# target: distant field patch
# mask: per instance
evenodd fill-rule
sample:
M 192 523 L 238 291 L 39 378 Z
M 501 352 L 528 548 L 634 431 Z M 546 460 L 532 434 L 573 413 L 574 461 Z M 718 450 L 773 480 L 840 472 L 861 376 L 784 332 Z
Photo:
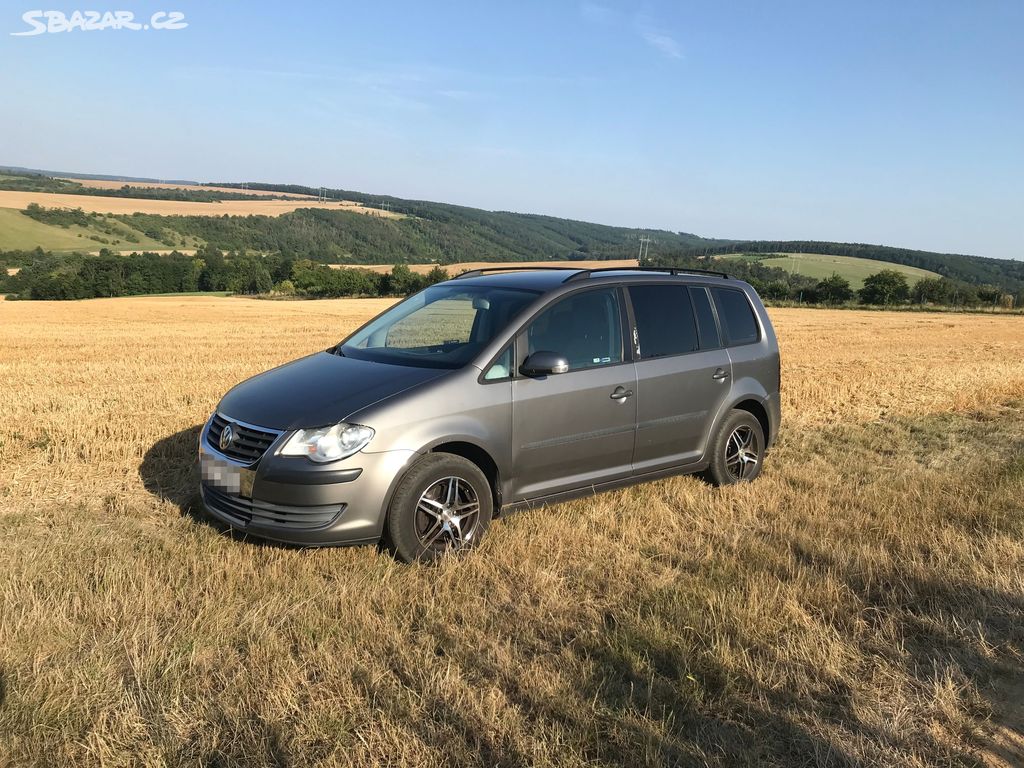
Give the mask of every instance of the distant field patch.
M 386 218 L 404 218 L 401 214 L 371 208 L 349 201 L 334 201 L 323 203 L 306 200 L 229 200 L 214 202 L 191 202 L 37 192 L 0 191 L 0 208 L 23 209 L 32 203 L 48 208 L 82 209 L 87 212 L 128 215 L 134 213 L 166 215 L 219 216 L 237 216 L 260 215 L 276 217 L 300 208 L 316 208 L 332 210 L 341 210 Z
M 783 253 L 771 258 L 759 259 L 760 263 L 767 266 L 780 268 L 792 273 L 805 275 L 817 279 L 824 279 L 836 273 L 848 280 L 854 289 L 862 288 L 865 277 L 885 269 L 897 271 L 905 275 L 909 283 L 913 284 L 923 278 L 936 278 L 941 276 L 936 273 L 928 270 L 883 261 L 853 257 L 800 253 Z M 721 257 L 725 259 L 754 259 L 744 254 L 736 254 Z
M 132 187 L 145 188 L 168 189 L 191 191 L 206 191 L 223 192 L 231 194 L 243 194 L 255 197 L 283 197 L 291 199 L 315 200 L 315 196 L 309 195 L 277 192 L 264 190 L 254 190 L 229 187 L 153 182 L 126 181 L 103 179 L 82 179 L 58 177 L 64 180 L 76 183 L 88 188 L 118 190 L 127 185 Z
M 527 262 L 467 262 L 441 265 L 451 277 L 474 269 L 485 268 L 508 267 L 554 267 L 570 269 L 589 269 L 614 267 L 623 268 L 635 268 L 638 264 L 636 259 L 622 260 L 547 261 Z M 393 268 L 394 264 L 332 264 L 333 269 L 360 268 L 379 273 L 389 273 Z M 411 271 L 418 274 L 426 274 L 439 265 L 432 263 L 407 265 Z

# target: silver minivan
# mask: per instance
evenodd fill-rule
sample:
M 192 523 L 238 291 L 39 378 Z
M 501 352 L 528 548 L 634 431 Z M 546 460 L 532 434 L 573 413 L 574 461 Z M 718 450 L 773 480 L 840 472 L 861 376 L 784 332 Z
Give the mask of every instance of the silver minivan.
M 555 502 L 675 474 L 700 473 L 717 486 L 756 479 L 780 425 L 780 361 L 776 337 L 763 305 L 751 286 L 722 274 L 666 269 L 493 269 L 475 270 L 430 287 L 393 306 L 334 347 L 273 369 L 237 385 L 222 400 L 200 436 L 201 494 L 208 513 L 236 530 L 263 538 L 304 545 L 336 545 L 384 541 L 403 561 L 431 561 L 447 551 L 472 547 L 482 539 L 492 519 L 519 507 Z

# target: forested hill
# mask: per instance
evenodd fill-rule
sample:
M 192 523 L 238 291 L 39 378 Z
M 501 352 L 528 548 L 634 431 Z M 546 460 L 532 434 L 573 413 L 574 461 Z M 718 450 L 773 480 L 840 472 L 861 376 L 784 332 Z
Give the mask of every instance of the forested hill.
M 403 201 L 400 207 L 396 202 L 390 210 L 406 215 L 397 219 L 311 207 L 277 217 L 160 216 L 137 214 L 122 217 L 136 229 L 157 233 L 168 228 L 223 250 L 253 250 L 327 262 L 375 264 L 484 261 L 515 261 L 634 258 L 638 254 L 641 237 L 651 238 L 650 250 L 675 251 L 696 247 L 716 247 L 729 241 L 708 239 L 685 233 L 616 227 L 538 215 L 488 211 L 438 203 Z M 335 191 L 334 199 L 368 201 L 368 197 L 355 193 Z
M 204 244 L 225 251 L 276 254 L 287 259 L 309 259 L 325 263 L 376 264 L 493 261 L 590 260 L 634 258 L 649 237 L 649 263 L 670 264 L 734 253 L 806 253 L 860 257 L 926 269 L 953 280 L 980 286 L 997 286 L 1014 295 L 1024 291 L 1024 262 L 865 244 L 816 241 L 744 241 L 703 238 L 690 233 L 611 226 L 542 215 L 486 210 L 438 202 L 405 199 L 341 189 L 321 189 L 289 184 L 214 182 L 211 186 L 317 196 L 325 192 L 327 199 L 352 201 L 371 209 L 378 208 L 400 216 L 376 215 L 319 207 L 315 204 L 280 216 L 162 216 L 138 213 L 114 215 L 151 240 L 173 247 Z M 174 192 L 147 190 L 146 196 L 166 197 Z M 59 214 L 49 210 L 46 223 Z M 25 211 L 36 218 L 40 212 Z M 70 222 L 55 222 L 67 228 Z
M 653 260 L 662 263 L 702 256 L 736 253 L 777 253 L 796 252 L 859 257 L 923 268 L 953 279 L 977 285 L 997 285 L 1015 293 L 1024 290 L 1024 262 L 865 244 L 816 241 L 743 241 L 702 238 L 694 234 L 619 228 L 540 215 L 497 212 L 428 201 L 417 201 L 340 189 L 325 190 L 330 199 L 343 199 L 408 215 L 420 223 L 406 223 L 405 230 L 420 230 L 415 234 L 429 242 L 411 247 L 420 255 L 429 250 L 429 258 L 442 261 L 463 260 L 540 260 L 567 258 L 629 258 L 638 252 L 640 236 L 651 236 L 650 254 Z M 247 183 L 248 189 L 317 195 L 321 190 L 299 185 Z M 397 244 L 396 256 L 409 250 L 409 243 Z M 242 187 L 239 183 L 217 182 L 218 187 Z
M 674 255 L 681 257 L 712 256 L 739 253 L 808 253 L 865 258 L 927 269 L 948 278 L 973 284 L 998 286 L 1015 293 L 1024 290 L 1024 261 L 996 259 L 970 255 L 943 253 L 867 244 L 818 241 L 734 241 L 727 244 L 712 246 L 696 245 Z

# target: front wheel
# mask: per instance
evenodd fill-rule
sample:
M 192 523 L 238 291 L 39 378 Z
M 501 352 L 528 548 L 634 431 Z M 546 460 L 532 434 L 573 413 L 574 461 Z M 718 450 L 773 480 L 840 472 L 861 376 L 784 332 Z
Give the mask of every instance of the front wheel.
M 706 474 L 707 479 L 714 485 L 719 486 L 752 481 L 759 476 L 763 464 L 765 448 L 765 441 L 762 427 L 757 418 L 747 411 L 736 409 L 729 412 L 712 439 L 710 449 L 710 464 Z
M 449 551 L 463 551 L 477 545 L 489 526 L 493 511 L 493 499 L 487 478 L 475 464 L 460 456 L 443 453 L 431 453 L 417 460 L 401 480 L 390 505 L 387 520 L 388 541 L 395 554 L 405 562 L 433 562 Z

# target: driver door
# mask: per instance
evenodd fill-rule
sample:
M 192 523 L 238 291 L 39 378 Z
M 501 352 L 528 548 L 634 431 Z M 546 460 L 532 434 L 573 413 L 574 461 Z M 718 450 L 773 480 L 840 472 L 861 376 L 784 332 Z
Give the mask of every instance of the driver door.
M 611 287 L 578 292 L 556 301 L 531 322 L 517 339 L 517 371 L 530 354 L 540 351 L 554 352 L 568 359 L 570 369 L 565 373 L 530 378 L 518 373 L 512 383 L 513 418 L 512 431 L 512 500 L 536 498 L 631 476 L 637 413 L 637 382 L 631 347 L 624 339 L 625 318 L 623 297 L 619 288 Z

